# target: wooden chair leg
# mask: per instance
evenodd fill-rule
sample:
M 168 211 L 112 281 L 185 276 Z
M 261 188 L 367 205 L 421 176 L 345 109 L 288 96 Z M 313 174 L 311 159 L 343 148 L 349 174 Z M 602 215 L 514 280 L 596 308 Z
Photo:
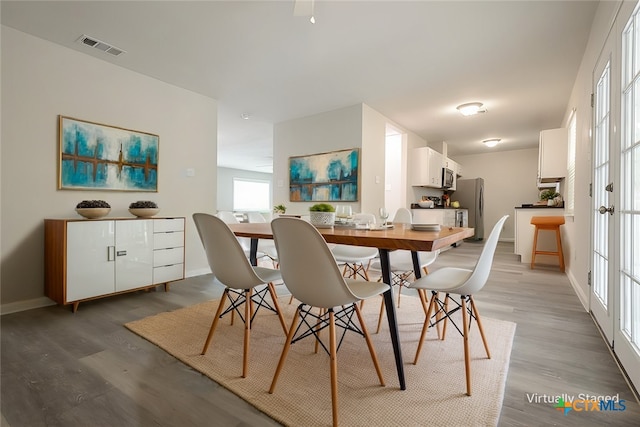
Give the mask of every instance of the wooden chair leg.
M 415 355 L 413 364 L 416 365 L 418 361 L 419 357 L 426 334 L 429 328 L 431 314 L 435 304 L 436 298 L 432 296 L 427 312 L 424 324 L 422 330 L 417 350 Z
M 329 317 L 330 353 L 331 386 L 332 404 L 332 412 L 333 426 L 338 426 L 338 392 L 337 369 L 337 345 L 335 325 L 335 319 L 333 310 L 329 310 Z
M 472 296 L 469 296 L 469 301 L 471 305 L 472 311 L 476 319 L 477 325 L 478 323 L 478 328 L 484 345 L 488 360 L 489 359 L 491 358 L 489 349 L 487 341 L 486 341 L 484 332 L 483 327 L 481 321 L 480 315 L 476 307 L 474 300 Z
M 291 346 L 291 342 L 295 333 L 296 327 L 298 322 L 298 318 L 300 314 L 300 307 L 298 307 L 294 315 L 285 344 L 284 344 L 280 359 L 275 372 L 269 391 L 270 394 L 273 394 L 277 383 L 277 381 Z
M 463 324 L 464 358 L 465 356 L 465 366 L 467 395 L 471 397 L 471 381 L 470 362 L 469 345 L 468 338 L 469 334 L 468 321 L 468 315 L 467 311 L 466 298 L 465 296 L 461 296 L 461 300 Z
M 317 333 L 316 338 L 314 342 L 314 353 L 317 354 L 319 349 L 320 335 L 321 331 L 320 327 L 321 323 L 320 319 L 316 324 L 316 328 L 317 330 L 316 335 Z M 325 308 L 319 308 L 318 313 L 320 318 L 323 316 L 325 312 Z
M 289 300 L 289 304 L 291 304 L 292 303 L 294 298 L 293 295 L 291 295 Z
M 252 289 L 247 289 L 245 292 L 245 311 L 244 334 L 244 339 L 243 362 L 242 378 L 246 378 L 248 371 L 248 364 L 250 344 L 251 317 L 252 310 L 252 306 L 251 299 Z
M 354 305 L 356 312 L 357 316 L 361 326 L 362 331 L 365 337 L 369 351 L 381 385 L 384 386 L 385 384 L 383 377 L 382 372 L 380 368 L 378 359 L 370 337 L 361 313 L 359 309 L 356 304 Z
M 539 228 L 535 225 L 534 236 L 533 247 L 531 261 L 530 268 L 533 269 L 534 267 L 536 255 L 538 234 Z
M 381 301 L 380 309 L 379 314 L 377 327 L 376 332 L 376 334 L 380 332 L 382 319 L 384 311 L 385 305 L 384 296 L 381 295 L 382 298 Z
M 443 321 L 442 335 L 441 340 L 445 340 L 447 327 L 448 321 L 448 317 L 445 317 Z M 449 298 L 449 294 L 445 294 L 444 308 L 444 312 L 448 314 Z M 439 321 L 439 318 L 435 319 Z
M 559 263 L 560 269 L 563 273 L 565 270 L 565 266 L 563 252 L 562 247 L 560 230 L 559 225 L 555 230 L 556 234 L 556 238 L 557 250 L 559 258 Z
M 277 294 L 275 290 L 275 287 L 271 281 L 268 285 L 270 294 L 276 310 L 283 330 L 285 335 L 285 337 L 288 333 L 283 315 L 278 302 Z
M 201 353 L 203 356 L 206 352 L 209 346 L 217 326 L 218 321 L 223 310 L 225 302 L 229 293 L 229 289 L 225 288 L 219 303 L 215 314 L 212 323 L 211 327 L 204 345 Z

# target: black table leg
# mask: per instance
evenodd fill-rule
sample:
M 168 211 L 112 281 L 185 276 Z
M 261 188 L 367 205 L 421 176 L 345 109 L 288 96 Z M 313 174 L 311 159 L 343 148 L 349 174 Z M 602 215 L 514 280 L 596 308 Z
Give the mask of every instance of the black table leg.
M 257 257 L 258 239 L 256 238 L 251 238 L 250 243 L 250 255 L 249 259 L 252 266 L 257 266 Z
M 421 272 L 418 255 L 418 252 L 414 251 L 411 252 L 412 257 L 414 272 L 414 273 L 416 280 L 420 278 L 421 278 Z
M 389 259 L 389 251 L 386 249 L 379 249 L 380 261 L 382 272 L 383 281 L 389 285 L 389 289 L 383 294 L 384 298 L 389 327 L 394 353 L 399 382 L 401 390 L 406 390 L 403 362 L 399 337 L 393 294 L 393 290 L 391 278 Z

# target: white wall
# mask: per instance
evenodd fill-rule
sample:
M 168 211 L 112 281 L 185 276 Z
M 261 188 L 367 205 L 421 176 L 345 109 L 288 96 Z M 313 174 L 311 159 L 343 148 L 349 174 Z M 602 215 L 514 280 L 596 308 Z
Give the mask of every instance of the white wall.
M 515 235 L 514 218 L 514 208 L 525 203 L 532 203 L 538 201 L 538 191 L 536 185 L 538 154 L 538 148 L 521 150 L 506 151 L 456 157 L 456 161 L 463 166 L 463 179 L 483 178 L 485 185 L 485 238 L 489 235 L 495 223 L 505 214 L 510 214 L 501 235 L 501 241 L 513 241 Z M 455 191 L 451 196 L 452 201 L 456 200 Z
M 592 89 L 592 76 L 594 68 L 620 5 L 618 1 L 600 2 L 593 22 L 589 40 L 582 61 L 567 107 L 563 126 L 566 126 L 572 109 L 576 108 L 577 139 L 576 156 L 575 199 L 575 216 L 567 218 L 564 227 L 567 234 L 566 244 L 571 250 L 566 271 L 584 306 L 588 308 L 588 297 L 589 291 L 587 275 L 590 268 L 591 250 L 591 236 L 592 232 L 590 211 L 591 207 L 591 199 L 589 195 L 589 186 L 591 182 L 592 158 L 592 141 L 590 135 L 592 112 L 590 104 Z M 637 2 L 627 2 L 631 8 Z
M 362 146 L 362 104 L 352 106 L 303 118 L 278 123 L 274 127 L 274 154 L 273 177 L 274 183 L 273 200 L 274 204 L 284 204 L 288 207 L 287 214 L 308 214 L 308 208 L 315 203 L 305 202 L 291 202 L 289 196 L 289 157 L 294 156 L 322 153 L 343 149 L 360 148 L 360 161 L 362 166 L 367 158 L 363 157 Z M 349 203 L 355 212 L 359 212 L 361 208 L 361 202 Z M 363 171 L 361 167 L 360 173 L 361 184 Z M 362 184 L 360 190 L 362 198 Z
M 227 168 L 217 167 L 217 209 L 223 211 L 233 211 L 233 179 L 238 178 L 251 179 L 271 182 L 273 187 L 272 179 L 273 175 L 269 173 L 256 172 L 231 168 Z M 271 203 L 271 206 L 280 203 Z M 287 207 L 290 204 L 284 203 Z
M 2 25 L 1 77 L 2 131 L 1 179 L 2 187 L 1 222 L 2 263 L 1 302 L 3 313 L 21 304 L 24 308 L 48 303 L 44 293 L 44 218 L 77 218 L 74 208 L 79 201 L 86 199 L 104 199 L 112 205 L 111 217 L 131 215 L 126 210 L 130 202 L 143 198 L 157 201 L 161 209 L 160 216 L 187 216 L 186 251 L 186 269 L 188 275 L 208 269 L 205 256 L 190 216 L 195 211 L 215 211 L 216 189 L 216 171 L 217 145 L 217 101 L 159 81 L 9 28 Z M 57 190 L 58 135 L 57 122 L 58 114 L 156 134 L 160 137 L 158 193 Z M 186 168 L 196 169 L 195 177 L 186 177 Z

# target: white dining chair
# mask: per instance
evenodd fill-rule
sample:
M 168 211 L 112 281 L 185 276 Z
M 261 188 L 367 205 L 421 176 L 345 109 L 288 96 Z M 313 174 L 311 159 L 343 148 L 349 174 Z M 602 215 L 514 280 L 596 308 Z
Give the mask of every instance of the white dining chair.
M 240 223 L 236 216 L 232 212 L 228 211 L 218 211 L 215 216 L 221 219 L 224 223 L 229 224 L 236 224 Z M 251 239 L 242 237 L 236 237 L 242 248 L 244 252 L 246 257 L 249 258 L 250 252 Z M 256 254 L 256 259 L 264 258 L 267 255 L 258 250 Z
M 380 384 L 384 386 L 384 380 L 373 345 L 357 303 L 367 298 L 379 295 L 387 290 L 388 286 L 384 283 L 347 279 L 343 277 L 323 237 L 314 226 L 300 219 L 294 218 L 276 218 L 271 223 L 275 242 L 280 258 L 280 269 L 282 276 L 290 291 L 300 303 L 293 318 L 269 392 L 273 393 L 292 344 L 305 337 L 313 336 L 330 357 L 330 376 L 332 403 L 332 419 L 334 427 L 338 425 L 338 403 L 337 354 L 339 346 L 347 331 L 355 332 L 365 338 Z M 320 332 L 326 328 L 329 332 L 329 348 L 321 341 Z M 290 383 L 305 380 L 302 376 L 288 380 Z M 361 360 L 346 360 L 345 363 L 362 363 Z M 312 312 L 313 308 L 321 309 L 320 314 Z M 341 328 L 342 334 L 336 334 L 336 328 Z
M 273 240 L 267 239 L 259 239 L 257 252 L 270 260 L 273 267 L 276 268 L 278 267 L 278 257 L 276 249 L 275 244 Z M 247 212 L 248 223 L 268 223 L 267 219 L 259 212 Z
M 473 295 L 480 291 L 486 284 L 489 276 L 499 236 L 505 222 L 509 215 L 504 215 L 494 226 L 473 269 L 467 269 L 451 267 L 440 268 L 436 271 L 409 284 L 410 288 L 426 290 L 430 290 L 432 295 L 428 308 L 415 356 L 413 364 L 417 364 L 427 331 L 432 324 L 443 321 L 442 339 L 445 339 L 447 322 L 450 320 L 458 331 L 463 335 L 466 379 L 466 394 L 471 396 L 471 375 L 469 341 L 470 323 L 475 319 L 483 342 L 487 358 L 491 358 L 481 321 L 480 315 L 474 302 Z M 451 316 L 460 309 L 462 316 L 462 327 L 460 328 L 456 325 Z M 451 297 L 452 294 L 460 296 L 460 303 Z M 449 310 L 449 302 L 454 303 L 454 308 Z M 444 299 L 440 299 L 440 293 L 445 294 Z
M 378 250 L 374 247 L 366 247 L 349 245 L 337 244 L 330 249 L 333 254 L 337 263 L 343 267 L 343 276 L 349 278 L 356 279 L 358 276 L 367 281 L 370 281 L 368 271 L 372 260 L 378 256 Z M 353 216 L 353 222 L 356 224 L 375 224 L 375 215 L 368 213 L 358 213 Z
M 210 268 L 215 276 L 225 287 L 223 294 L 220 300 L 201 354 L 205 354 L 212 340 L 220 318 L 229 313 L 237 313 L 244 323 L 244 336 L 242 378 L 246 378 L 248 371 L 248 365 L 250 333 L 253 321 L 259 309 L 263 307 L 275 312 L 278 316 L 285 335 L 287 335 L 287 329 L 279 306 L 274 284 L 282 282 L 282 278 L 279 270 L 251 266 L 234 234 L 225 222 L 218 217 L 204 213 L 194 213 L 193 218 L 204 248 Z M 271 297 L 271 304 L 265 297 L 268 292 Z M 227 299 L 231 305 L 224 311 Z M 263 289 L 255 289 L 264 285 Z M 239 309 L 244 306 L 244 311 Z
M 397 250 L 389 253 L 389 264 L 392 281 L 392 285 L 398 286 L 397 306 L 400 307 L 400 303 L 402 288 L 408 284 L 414 275 L 414 268 L 412 255 L 411 251 L 403 250 Z M 418 263 L 420 268 L 424 274 L 429 274 L 428 267 L 436 261 L 440 250 L 426 252 L 418 252 Z M 412 214 L 407 208 L 399 208 L 393 219 L 393 223 L 410 225 L 412 222 Z M 425 290 L 418 290 L 418 294 L 425 312 L 427 311 L 427 298 Z M 384 298 L 381 303 L 377 328 L 376 333 L 380 332 L 382 318 L 384 311 Z M 371 269 L 376 270 L 381 270 L 381 266 L 379 260 L 371 262 Z

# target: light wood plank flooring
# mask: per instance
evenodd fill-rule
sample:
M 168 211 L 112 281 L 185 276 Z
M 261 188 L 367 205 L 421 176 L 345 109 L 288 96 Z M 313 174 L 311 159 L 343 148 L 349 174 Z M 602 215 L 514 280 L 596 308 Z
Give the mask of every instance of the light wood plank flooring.
M 1 318 L 1 426 L 26 426 L 274 426 L 278 424 L 229 392 L 123 327 L 126 322 L 218 297 L 223 289 L 209 274 L 173 284 L 169 292 L 141 292 L 80 304 L 78 312 L 73 315 L 69 309 L 55 306 L 6 315 Z M 599 426 L 607 424 L 615 426 L 636 426 L 640 424 L 640 408 L 588 313 L 583 310 L 566 277 L 553 268 L 531 270 L 517 261 L 512 244 L 500 242 L 488 285 L 475 297 L 482 315 L 516 322 L 517 326 L 500 422 L 500 426 Z M 535 393 L 551 395 L 568 394 L 620 395 L 626 404 L 625 412 L 571 412 L 565 416 L 550 404 L 529 403 L 527 396 Z M 472 267 L 480 251 L 481 244 L 465 243 L 459 247 L 442 254 L 432 269 L 448 265 Z M 451 333 L 447 339 L 461 339 Z

